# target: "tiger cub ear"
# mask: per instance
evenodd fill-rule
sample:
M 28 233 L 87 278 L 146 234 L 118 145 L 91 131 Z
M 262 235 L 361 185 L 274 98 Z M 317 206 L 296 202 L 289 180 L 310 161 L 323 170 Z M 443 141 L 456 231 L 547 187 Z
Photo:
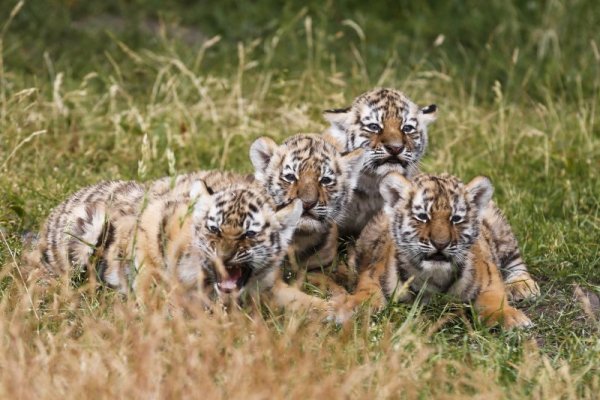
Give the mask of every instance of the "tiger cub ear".
M 297 225 L 300 220 L 303 210 L 302 202 L 300 199 L 296 199 L 292 202 L 281 209 L 277 211 L 275 215 L 277 219 L 281 226 L 281 237 L 284 242 L 290 242 Z
M 327 141 L 333 144 L 337 149 L 341 151 L 348 148 L 348 135 L 347 131 L 351 122 L 351 107 L 346 107 L 348 108 L 324 110 L 323 114 L 325 118 L 331 125 L 327 130 L 324 135 Z
M 212 200 L 212 191 L 208 188 L 203 180 L 198 179 L 193 182 L 190 189 L 189 195 L 190 199 L 194 202 L 194 211 L 193 213 L 195 217 L 199 217 L 201 213 L 206 211 L 209 207 Z
M 384 200 L 385 206 L 392 208 L 401 200 L 407 200 L 409 191 L 411 186 L 411 182 L 401 174 L 396 172 L 390 172 L 382 180 L 380 186 L 380 192 Z
M 261 137 L 254 141 L 250 148 L 249 153 L 251 161 L 255 169 L 257 177 L 260 175 L 264 174 L 274 153 L 278 147 L 277 143 L 273 140 L 267 137 Z
M 323 112 L 325 119 L 333 125 L 341 126 L 345 126 L 349 117 L 350 113 L 351 107 L 345 107 L 347 108 L 335 109 L 328 109 Z
M 478 176 L 471 180 L 465 187 L 467 194 L 468 199 L 473 202 L 474 202 L 478 209 L 481 210 L 488 206 L 493 194 L 494 189 L 492 184 L 490 180 L 486 177 L 482 176 Z
M 193 182 L 190 189 L 189 196 L 192 199 L 197 199 L 203 196 L 209 196 L 210 192 L 206 185 L 204 181 L 200 179 L 198 179 Z
M 431 104 L 429 105 L 424 107 L 419 110 L 419 116 L 420 121 L 426 125 L 430 124 L 430 123 L 435 121 L 437 118 L 437 112 L 438 108 L 435 104 Z

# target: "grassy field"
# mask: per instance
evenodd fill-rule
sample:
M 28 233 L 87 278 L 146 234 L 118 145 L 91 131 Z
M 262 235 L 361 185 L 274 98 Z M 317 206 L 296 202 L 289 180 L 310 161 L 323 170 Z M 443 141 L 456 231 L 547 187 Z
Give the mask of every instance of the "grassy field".
M 502 1 L 391 2 L 329 1 L 279 4 L 275 0 L 182 2 L 165 6 L 154 0 L 88 2 L 73 0 L 30 1 L 24 4 L 3 0 L 0 9 L 0 269 L 0 398 L 228 398 L 312 398 L 328 396 L 339 398 L 600 398 L 600 105 L 600 9 L 594 0 Z M 49 290 L 24 285 L 18 261 L 24 232 L 35 231 L 52 208 L 77 188 L 105 179 L 150 179 L 199 169 L 226 168 L 249 173 L 248 144 L 265 133 L 280 140 L 294 133 L 324 131 L 323 109 L 348 105 L 355 96 L 377 85 L 399 88 L 419 104 L 437 103 L 439 119 L 430 129 L 430 147 L 423 166 L 427 172 L 449 171 L 467 180 L 482 173 L 495 183 L 495 198 L 512 223 L 531 271 L 541 284 L 543 297 L 521 305 L 536 326 L 525 332 L 489 331 L 473 323 L 463 306 L 438 302 L 427 306 L 395 305 L 376 315 L 362 315 L 350 330 L 319 323 L 299 314 L 243 312 L 212 316 L 165 312 L 159 308 L 142 311 L 108 291 L 90 295 L 63 286 Z

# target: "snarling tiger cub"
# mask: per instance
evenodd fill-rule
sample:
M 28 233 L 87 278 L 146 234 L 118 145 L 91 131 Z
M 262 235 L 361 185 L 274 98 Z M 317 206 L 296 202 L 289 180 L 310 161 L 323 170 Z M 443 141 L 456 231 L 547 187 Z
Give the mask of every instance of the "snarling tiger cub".
M 401 92 L 393 89 L 377 88 L 362 94 L 355 99 L 350 107 L 325 111 L 325 117 L 331 125 L 324 135 L 330 140 L 336 143 L 339 151 L 351 151 L 363 147 L 366 151 L 363 170 L 354 193 L 354 200 L 347 212 L 353 217 L 345 219 L 340 228 L 342 236 L 346 235 L 357 237 L 370 219 L 380 211 L 383 205 L 383 200 L 378 190 L 382 178 L 389 172 L 399 173 L 408 178 L 418 173 L 420 161 L 425 153 L 428 142 L 428 125 L 436 119 L 437 108 L 434 104 L 424 107 L 419 107 Z M 539 287 L 530 275 L 520 253 L 517 241 L 507 221 L 498 208 L 492 202 L 484 219 L 486 224 L 497 226 L 499 235 L 496 243 L 500 269 L 509 289 L 509 295 L 516 300 L 539 296 Z
M 335 315 L 338 322 L 345 322 L 358 306 L 368 302 L 376 309 L 380 308 L 388 301 L 412 301 L 418 293 L 422 294 L 425 301 L 434 293 L 447 293 L 465 302 L 472 302 L 480 317 L 488 325 L 500 323 L 506 328 L 530 326 L 531 322 L 525 314 L 509 305 L 504 284 L 498 267 L 499 259 L 496 249 L 497 226 L 481 222 L 488 211 L 493 189 L 488 178 L 478 177 L 465 185 L 455 177 L 445 174 L 438 176 L 422 174 L 409 181 L 401 174 L 393 171 L 381 181 L 381 191 L 384 201 L 384 209 L 364 229 L 357 243 L 357 266 L 359 273 L 359 280 L 353 295 L 339 296 L 335 301 Z
M 291 238 L 302 212 L 301 201 L 293 202 L 277 210 L 273 202 L 261 187 L 233 174 L 216 172 L 203 172 L 190 179 L 190 184 L 178 186 L 171 183 L 169 178 L 157 181 L 148 187 L 134 182 L 113 181 L 101 183 L 81 190 L 57 207 L 48 218 L 36 248 L 25 257 L 25 261 L 56 275 L 64 275 L 80 269 L 110 287 L 124 293 L 134 292 L 137 299 L 143 303 L 150 287 L 157 282 L 171 283 L 206 303 L 217 298 L 237 299 L 246 291 L 269 293 L 278 305 L 289 306 L 324 308 L 324 302 L 278 281 L 278 267 L 286 253 Z

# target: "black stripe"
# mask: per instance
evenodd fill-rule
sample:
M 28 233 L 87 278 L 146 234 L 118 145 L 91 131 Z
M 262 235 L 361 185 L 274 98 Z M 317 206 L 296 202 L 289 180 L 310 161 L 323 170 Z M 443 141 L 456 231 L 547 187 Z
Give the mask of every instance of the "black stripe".
M 168 217 L 167 212 L 165 212 L 162 218 L 160 223 L 160 227 L 157 234 L 156 240 L 158 244 L 159 248 L 159 251 L 164 261 L 165 257 L 165 241 L 166 243 L 165 232 L 166 226 L 168 222 Z
M 42 251 L 42 260 L 44 263 L 49 265 L 50 263 L 49 257 L 47 253 L 48 252 L 48 248 Z
M 91 256 L 95 256 L 99 248 L 100 249 L 105 249 L 111 246 L 114 241 L 115 232 L 115 228 L 113 224 L 108 222 L 103 225 L 103 228 L 94 246 L 94 252 Z
M 487 285 L 490 286 L 492 281 L 492 275 L 490 265 L 488 262 L 485 262 L 486 267 L 488 274 L 488 280 Z
M 349 111 L 350 111 L 350 107 L 345 107 L 347 108 L 333 109 L 328 109 L 323 112 L 325 113 L 345 113 Z
M 104 276 L 105 273 L 108 267 L 108 265 L 105 259 L 103 258 L 99 260 L 96 266 L 96 278 L 98 282 L 100 282 L 105 283 Z
M 514 261 L 522 257 L 521 256 L 519 253 L 520 252 L 515 252 L 508 257 L 502 262 L 502 266 L 505 268 L 506 268 Z M 516 265 L 512 267 L 515 267 L 519 265 L 519 264 Z
M 97 262 L 94 266 L 97 280 L 104 282 L 104 273 L 107 268 L 107 263 L 104 258 L 105 250 L 109 248 L 114 243 L 115 237 L 115 228 L 113 224 L 108 222 L 103 225 L 103 228 L 95 244 L 93 252 L 89 259 Z M 85 266 L 85 272 L 87 272 L 87 262 Z M 98 259 L 99 254 L 103 256 Z

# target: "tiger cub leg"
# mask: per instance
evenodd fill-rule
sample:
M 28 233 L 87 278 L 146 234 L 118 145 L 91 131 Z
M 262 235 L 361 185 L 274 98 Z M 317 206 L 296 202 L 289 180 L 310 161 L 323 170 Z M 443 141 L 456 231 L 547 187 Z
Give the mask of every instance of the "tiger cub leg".
M 501 323 L 504 328 L 530 327 L 532 324 L 531 320 L 521 311 L 509 305 L 505 287 L 500 273 L 496 265 L 489 261 L 480 258 L 475 260 L 476 268 L 477 283 L 481 285 L 479 293 L 475 299 L 475 306 L 481 318 L 487 326 L 491 326 Z
M 320 249 L 304 260 L 300 260 L 300 265 L 308 270 L 310 270 L 328 267 L 333 261 L 337 255 L 338 243 L 338 230 L 337 225 L 333 224 L 330 228 L 323 245 Z
M 320 290 L 326 293 L 330 293 L 334 296 L 340 296 L 338 295 L 348 294 L 344 287 L 338 284 L 333 278 L 329 276 L 324 273 L 318 272 L 311 272 L 307 274 L 306 281 Z
M 329 275 L 332 269 L 331 265 L 337 255 L 338 243 L 338 230 L 337 225 L 333 224 L 330 228 L 324 241 L 324 245 L 315 253 L 309 257 L 298 262 L 295 253 L 297 250 L 291 247 L 288 251 L 288 258 L 292 264 L 292 268 L 298 273 L 301 271 L 311 271 L 306 274 L 306 281 L 320 290 L 324 292 L 328 292 L 336 295 L 348 292 Z
M 326 250 L 326 258 L 330 259 L 329 265 L 324 268 L 322 267 L 318 270 L 310 271 L 307 275 L 306 280 L 312 285 L 324 292 L 330 293 L 334 296 L 348 294 L 346 288 L 355 286 L 356 281 L 355 264 L 354 253 L 350 253 L 347 261 L 338 260 L 336 264 L 332 261 L 337 255 L 338 246 L 337 239 L 337 227 L 333 226 L 327 241 L 327 245 L 323 248 Z
M 538 297 L 540 294 L 540 290 L 537 282 L 526 272 L 523 274 L 511 277 L 506 281 L 507 293 L 510 299 L 514 301 L 518 301 L 528 299 L 532 299 Z
M 509 229 L 508 233 L 510 241 L 506 247 L 499 246 L 498 251 L 500 258 L 500 269 L 506 288 L 507 295 L 511 301 L 518 301 L 535 298 L 540 295 L 540 289 L 537 283 L 528 272 L 526 264 L 522 258 L 515 237 Z
M 528 272 L 527 266 L 521 256 L 519 246 L 515 236 L 506 218 L 499 208 L 492 201 L 484 212 L 483 219 L 491 231 L 492 237 L 492 245 L 494 246 L 499 259 L 499 266 L 502 277 L 506 286 L 507 294 L 511 300 L 516 301 L 527 299 L 534 298 L 540 295 L 540 290 L 538 285 Z
M 385 261 L 382 260 L 362 271 L 359 276 L 357 286 L 353 294 L 340 295 L 331 300 L 334 315 L 332 317 L 336 323 L 342 324 L 348 321 L 353 315 L 358 307 L 364 304 L 368 304 L 370 309 L 377 311 L 384 307 L 386 302 L 382 287 L 381 288 L 380 278 L 385 271 Z
M 328 308 L 328 305 L 326 301 L 318 297 L 309 295 L 305 293 L 297 287 L 291 286 L 284 282 L 279 273 L 269 293 L 277 306 L 284 307 L 289 310 L 298 311 L 308 311 L 313 310 L 325 312 Z

